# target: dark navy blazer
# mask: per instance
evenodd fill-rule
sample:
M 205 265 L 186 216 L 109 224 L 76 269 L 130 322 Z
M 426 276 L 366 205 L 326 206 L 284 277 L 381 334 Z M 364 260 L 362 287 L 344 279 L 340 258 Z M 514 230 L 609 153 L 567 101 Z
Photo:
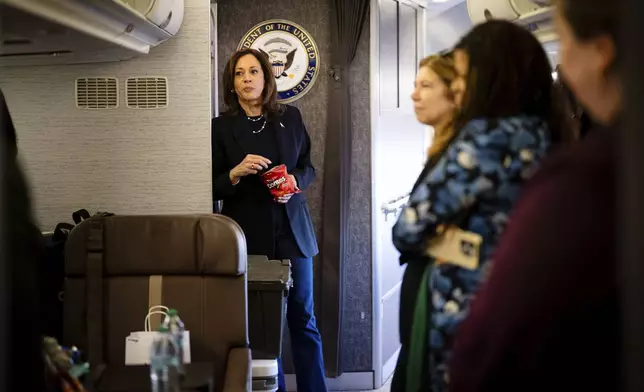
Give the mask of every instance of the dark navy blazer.
M 270 255 L 274 253 L 275 235 L 273 228 L 273 200 L 266 186 L 258 175 L 244 176 L 237 185 L 233 186 L 229 178 L 229 171 L 244 160 L 247 153 L 244 144 L 244 137 L 239 134 L 246 129 L 246 117 L 242 115 L 223 115 L 212 120 L 213 202 L 223 200 L 222 214 L 230 217 L 238 223 L 246 234 L 248 254 Z M 311 162 L 311 142 L 298 108 L 286 105 L 284 112 L 266 124 L 275 128 L 280 161 L 276 163 L 286 165 L 289 173 L 295 176 L 299 188 L 304 191 L 315 180 L 316 172 Z M 305 195 L 301 193 L 293 196 L 285 206 L 295 239 L 304 256 L 313 258 L 318 252 L 318 247 Z

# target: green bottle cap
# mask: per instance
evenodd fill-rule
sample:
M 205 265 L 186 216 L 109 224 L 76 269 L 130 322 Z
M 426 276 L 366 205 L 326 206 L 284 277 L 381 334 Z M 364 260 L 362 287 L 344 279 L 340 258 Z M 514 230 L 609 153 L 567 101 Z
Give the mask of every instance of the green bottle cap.
M 178 311 L 175 309 L 170 309 L 167 311 L 167 315 L 170 316 L 176 316 L 178 315 Z
M 162 325 L 157 329 L 157 333 L 158 332 L 164 333 L 169 332 L 169 328 L 166 326 Z

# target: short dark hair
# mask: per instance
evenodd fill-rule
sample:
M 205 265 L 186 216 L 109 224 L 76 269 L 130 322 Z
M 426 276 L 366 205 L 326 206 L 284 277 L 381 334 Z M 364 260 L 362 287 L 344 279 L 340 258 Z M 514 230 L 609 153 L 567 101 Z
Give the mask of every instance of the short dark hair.
M 271 65 L 266 55 L 259 51 L 254 49 L 247 48 L 236 51 L 230 58 L 225 67 L 222 79 L 224 101 L 228 109 L 225 114 L 237 114 L 241 110 L 235 90 L 235 68 L 240 58 L 246 55 L 253 55 L 258 61 L 262 69 L 264 76 L 264 88 L 262 92 L 262 111 L 268 117 L 280 114 L 283 110 L 282 106 L 277 102 L 277 87 Z
M 622 0 L 559 0 L 558 4 L 562 11 L 562 14 L 568 22 L 577 38 L 583 40 L 594 38 L 601 35 L 608 35 L 617 40 L 620 28 L 619 24 Z
M 621 57 L 619 48 L 620 42 L 620 25 L 619 25 L 622 0 L 559 0 L 557 5 L 561 8 L 561 13 L 571 28 L 576 38 L 583 41 L 603 35 L 607 35 L 613 39 L 617 48 L 616 59 L 616 65 Z
M 491 20 L 476 26 L 460 40 L 454 49 L 466 52 L 469 59 L 469 69 L 463 106 L 456 121 L 457 129 L 461 129 L 467 122 L 477 118 L 498 118 L 522 115 L 535 116 L 541 118 L 548 123 L 553 143 L 566 142 L 574 140 L 571 130 L 564 125 L 564 117 L 554 87 L 550 62 L 540 42 L 526 29 L 508 21 L 500 20 Z

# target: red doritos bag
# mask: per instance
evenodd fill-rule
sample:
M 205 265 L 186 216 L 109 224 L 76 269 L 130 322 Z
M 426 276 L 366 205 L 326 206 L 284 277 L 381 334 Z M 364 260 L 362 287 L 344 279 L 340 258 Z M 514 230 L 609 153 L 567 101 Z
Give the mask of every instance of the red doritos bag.
M 300 193 L 300 191 L 297 187 L 294 180 L 288 174 L 286 166 L 281 164 L 262 174 L 262 178 L 269 190 L 271 194 L 276 200 L 284 195 L 291 194 Z

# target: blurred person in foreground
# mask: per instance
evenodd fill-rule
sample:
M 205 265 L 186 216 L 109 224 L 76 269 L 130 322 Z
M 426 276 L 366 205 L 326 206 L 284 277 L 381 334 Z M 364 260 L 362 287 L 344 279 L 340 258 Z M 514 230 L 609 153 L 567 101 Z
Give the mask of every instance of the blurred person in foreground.
M 620 389 L 619 321 L 618 284 L 616 276 L 616 148 L 622 100 L 622 87 L 619 67 L 622 53 L 618 45 L 619 16 L 621 1 L 591 0 L 557 0 L 556 24 L 560 39 L 561 69 L 569 86 L 593 118 L 606 128 L 592 130 L 580 143 L 550 158 L 528 184 L 494 256 L 495 264 L 488 281 L 477 295 L 469 315 L 459 330 L 451 362 L 452 392 L 513 391 L 616 391 Z
M 4 358 L 6 382 L 4 386 L 0 386 L 1 391 L 27 391 L 39 392 L 47 390 L 45 378 L 45 370 L 38 302 L 38 290 L 37 263 L 41 260 L 43 246 L 42 237 L 33 222 L 28 188 L 24 177 L 17 161 L 17 138 L 11 117 L 3 95 L 0 90 L 0 131 L 2 135 L 0 157 L 2 161 L 2 217 L 1 228 L 3 246 L 2 253 L 3 272 L 6 282 L 0 289 L 5 290 L 4 297 L 8 300 L 1 310 L 5 321 L 5 340 L 0 345 Z

